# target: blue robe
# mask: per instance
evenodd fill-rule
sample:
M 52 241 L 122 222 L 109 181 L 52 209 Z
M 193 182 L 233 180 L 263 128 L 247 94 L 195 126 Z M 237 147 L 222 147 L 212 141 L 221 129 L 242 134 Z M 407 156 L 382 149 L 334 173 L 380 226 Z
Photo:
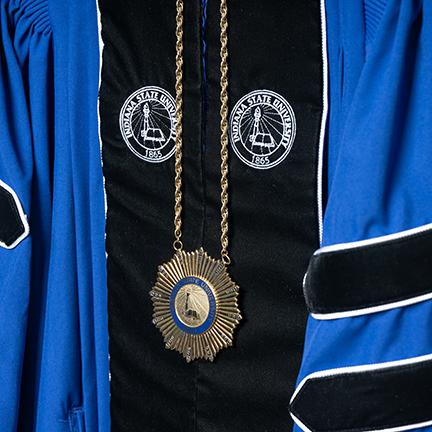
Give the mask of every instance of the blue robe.
M 109 393 L 106 282 L 104 241 L 105 223 L 104 195 L 99 143 L 97 108 L 99 73 L 98 21 L 95 1 L 87 0 L 0 0 L 0 182 L 23 229 L 15 241 L 0 246 L 0 431 L 81 432 L 109 431 Z M 432 219 L 432 183 L 430 176 L 432 161 L 432 2 L 428 0 L 325 0 L 328 49 L 329 111 L 325 152 L 326 178 L 322 246 L 342 251 L 391 242 L 395 239 L 410 237 L 416 228 L 428 233 Z M 298 380 L 298 390 L 312 374 L 338 369 L 413 362 L 432 353 L 432 300 L 423 297 L 417 301 L 369 310 L 358 310 L 341 317 L 309 316 L 303 361 Z M 395 425 L 426 431 L 432 428 L 429 424 L 415 425 Z M 296 430 L 310 429 L 295 416 Z
M 326 147 L 328 158 L 327 200 L 324 213 L 322 247 L 333 246 L 320 252 L 352 250 L 388 244 L 432 229 L 432 174 L 432 1 L 425 0 L 327 0 L 325 4 L 328 43 L 329 103 L 328 131 Z M 371 310 L 355 311 L 332 317 L 321 316 L 309 318 L 302 365 L 298 380 L 298 393 L 308 376 L 330 370 L 355 366 L 376 365 L 382 366 L 428 359 L 432 351 L 432 302 L 430 294 L 403 304 L 386 305 Z M 432 430 L 431 421 L 417 427 L 409 423 L 404 425 L 411 429 Z M 295 430 L 313 430 L 297 417 Z M 386 407 L 376 406 L 376 412 L 385 415 Z M 346 411 L 347 428 L 352 416 Z M 381 290 L 379 279 L 373 289 Z M 395 261 L 394 266 L 404 266 L 403 262 Z M 363 268 L 366 276 L 369 268 Z
M 109 399 L 104 232 L 104 198 L 98 133 L 97 102 L 99 67 L 98 33 L 96 3 L 85 0 L 64 1 L 50 0 L 0 0 L 0 180 L 15 192 L 30 227 L 29 233 L 12 248 L 0 247 L 0 432 L 12 432 L 18 430 L 49 432 L 72 431 L 109 431 Z

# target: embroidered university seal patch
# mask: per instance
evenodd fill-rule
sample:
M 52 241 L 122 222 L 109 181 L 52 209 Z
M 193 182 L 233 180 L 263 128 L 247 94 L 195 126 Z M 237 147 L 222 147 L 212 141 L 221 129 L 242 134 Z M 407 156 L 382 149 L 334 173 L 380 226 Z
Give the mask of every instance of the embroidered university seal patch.
M 134 154 L 145 161 L 155 163 L 164 161 L 171 157 L 175 151 L 175 137 L 176 115 L 175 101 L 171 95 L 165 90 L 159 87 L 153 86 L 148 86 L 139 89 L 129 96 L 123 105 L 120 113 L 119 122 L 122 136 L 128 147 Z
M 251 167 L 258 169 L 267 169 L 276 166 L 286 158 L 292 147 L 296 132 L 296 122 L 293 110 L 289 103 L 281 96 L 273 91 L 265 90 L 257 90 L 243 96 L 236 104 L 230 116 L 230 139 L 233 150 L 242 161 Z

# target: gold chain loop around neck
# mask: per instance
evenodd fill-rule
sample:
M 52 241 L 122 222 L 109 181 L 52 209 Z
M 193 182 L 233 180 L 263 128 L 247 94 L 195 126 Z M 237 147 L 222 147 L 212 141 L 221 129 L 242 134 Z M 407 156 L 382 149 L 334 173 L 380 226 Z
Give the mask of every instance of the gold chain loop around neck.
M 176 251 L 180 251 L 184 248 L 181 241 L 182 233 L 182 147 L 182 138 L 183 102 L 183 0 L 177 0 L 176 5 L 176 80 L 175 84 L 176 98 L 176 131 L 175 154 L 175 216 L 174 220 L 175 232 L 175 239 L 173 246 Z
M 228 35 L 227 0 L 221 0 L 220 7 L 220 40 L 221 44 L 220 53 L 220 71 L 221 75 L 220 82 L 220 100 L 221 104 L 220 113 L 220 123 L 221 135 L 220 139 L 221 149 L 221 240 L 221 257 L 224 264 L 229 265 L 231 261 L 228 252 L 228 198 L 229 200 L 228 191 Z
M 228 252 L 228 220 L 229 216 L 228 207 L 228 202 L 229 198 L 228 191 L 228 123 L 228 37 L 227 0 L 220 0 L 220 71 L 221 75 L 220 82 L 220 131 L 221 178 L 220 182 L 221 190 L 221 259 L 225 265 L 229 265 L 231 261 Z M 183 244 L 181 240 L 182 234 L 182 143 L 183 99 L 183 29 L 184 21 L 183 16 L 184 0 L 176 0 L 176 82 L 175 86 L 176 94 L 176 140 L 175 163 L 175 216 L 174 220 L 175 232 L 174 230 L 175 238 L 173 246 L 176 251 L 183 251 Z

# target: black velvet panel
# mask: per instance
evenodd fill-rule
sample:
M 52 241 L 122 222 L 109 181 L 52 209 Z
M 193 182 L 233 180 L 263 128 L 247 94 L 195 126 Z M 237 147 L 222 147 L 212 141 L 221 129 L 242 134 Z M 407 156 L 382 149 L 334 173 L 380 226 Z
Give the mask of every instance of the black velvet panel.
M 149 163 L 138 158 L 127 148 L 119 128 L 119 112 L 128 96 L 142 86 L 160 86 L 174 95 L 175 21 L 175 0 L 100 0 L 105 47 L 100 98 L 104 169 L 108 204 L 107 229 L 112 431 L 117 432 L 153 431 L 158 432 L 273 432 L 286 431 L 291 425 L 288 407 L 300 363 L 307 312 L 302 293 L 302 279 L 310 256 L 318 245 L 316 186 L 318 144 L 322 109 L 322 61 L 319 0 L 276 0 L 270 3 L 256 0 L 229 1 L 229 27 L 230 107 L 251 90 L 267 89 L 278 93 L 292 105 L 297 121 L 297 135 L 289 156 L 273 169 L 259 170 L 246 166 L 230 149 L 230 251 L 233 261 L 229 272 L 240 287 L 240 305 L 244 319 L 235 334 L 234 346 L 219 353 L 214 363 L 196 362 L 189 364 L 176 352 L 166 350 L 161 335 L 152 323 L 152 306 L 148 293 L 155 281 L 157 266 L 172 257 L 174 186 L 173 158 L 161 163 Z M 213 257 L 219 254 L 220 221 L 219 69 L 219 1 L 209 0 L 207 8 L 205 69 L 202 63 L 202 1 L 188 0 L 185 5 L 184 136 L 184 212 L 183 241 L 188 251 L 203 246 Z
M 17 205 L 13 196 L 9 191 L 0 184 L 0 242 L 9 247 L 15 243 L 25 232 L 25 227 L 21 219 Z
M 432 420 L 432 361 L 427 361 L 419 363 L 364 372 L 350 373 L 312 379 L 306 382 L 293 401 L 291 407 L 291 412 L 307 427 L 313 432 L 332 431 L 336 432 L 380 430 L 412 425 Z
M 430 253 L 432 245 L 432 229 L 424 232 L 384 242 L 356 248 L 314 255 L 311 259 L 308 270 L 304 289 L 307 304 L 311 312 L 323 314 L 348 311 L 383 305 L 416 297 L 432 292 L 430 282 L 432 278 L 432 257 Z

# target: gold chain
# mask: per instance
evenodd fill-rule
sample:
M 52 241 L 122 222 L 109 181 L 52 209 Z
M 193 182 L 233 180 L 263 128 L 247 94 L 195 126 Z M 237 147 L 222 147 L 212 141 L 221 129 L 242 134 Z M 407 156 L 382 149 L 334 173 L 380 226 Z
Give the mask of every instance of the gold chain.
M 181 216 L 182 212 L 182 128 L 183 112 L 182 108 L 183 100 L 183 16 L 183 0 L 177 0 L 176 5 L 177 12 L 176 15 L 176 81 L 175 85 L 176 97 L 176 133 L 175 166 L 175 216 L 174 220 L 175 230 L 175 239 L 173 245 L 174 249 L 179 251 L 183 249 L 183 245 L 181 240 L 182 232 L 182 220 Z
M 221 258 L 226 266 L 231 262 L 228 252 L 228 219 L 229 215 L 228 210 L 228 39 L 227 0 L 221 0 L 220 7 L 220 40 L 221 44 L 220 55 L 220 71 L 221 75 L 220 84 L 220 100 L 221 104 L 220 113 L 220 126 L 221 134 L 220 141 L 221 149 L 220 153 L 221 157 L 221 236 Z M 177 9 L 176 22 L 176 86 L 176 140 L 175 163 L 175 217 L 174 221 L 175 229 L 175 240 L 173 244 L 174 249 L 178 251 L 183 249 L 183 245 L 181 240 L 182 232 L 182 147 L 183 91 L 182 83 L 183 79 L 183 0 L 176 0 Z
M 221 60 L 220 67 L 221 76 L 220 83 L 220 98 L 221 106 L 220 110 L 221 148 L 221 256 L 222 260 L 226 265 L 230 264 L 230 258 L 228 252 L 228 39 L 227 0 L 221 0 L 220 7 L 220 40 L 221 44 L 220 55 Z

